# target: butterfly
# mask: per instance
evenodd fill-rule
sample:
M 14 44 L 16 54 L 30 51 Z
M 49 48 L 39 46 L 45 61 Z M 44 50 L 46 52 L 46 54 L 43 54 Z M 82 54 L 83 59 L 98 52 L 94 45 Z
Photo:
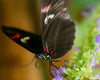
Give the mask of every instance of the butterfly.
M 65 55 L 72 47 L 75 37 L 75 24 L 68 13 L 66 11 L 67 8 L 66 7 L 65 0 L 40 0 L 40 15 L 41 25 L 42 37 L 36 34 L 31 33 L 26 31 L 11 27 L 2 26 L 2 31 L 11 39 L 26 49 L 35 54 L 35 57 L 38 59 L 42 59 L 49 62 L 51 66 L 55 66 L 53 65 L 55 64 L 51 63 L 55 61 L 55 59 L 59 58 Z

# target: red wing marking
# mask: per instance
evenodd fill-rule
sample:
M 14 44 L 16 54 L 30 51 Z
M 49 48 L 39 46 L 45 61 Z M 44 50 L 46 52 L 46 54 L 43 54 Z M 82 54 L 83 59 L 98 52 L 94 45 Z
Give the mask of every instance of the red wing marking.
M 50 52 L 52 55 L 53 57 L 54 55 L 54 54 L 51 48 L 49 48 Z
M 51 48 L 48 49 L 51 51 Z
M 53 51 L 50 52 L 53 54 Z
M 41 13 L 46 12 L 48 12 L 49 8 L 50 10 L 51 4 L 48 5 L 48 6 L 42 9 L 41 8 Z
M 54 56 L 54 54 L 51 55 Z
M 11 35 L 11 39 L 19 38 L 21 36 L 17 33 L 16 35 L 12 36 Z
M 51 54 L 54 56 L 53 50 L 52 52 L 51 50 Z
M 44 45 L 43 47 L 43 51 L 46 52 Z

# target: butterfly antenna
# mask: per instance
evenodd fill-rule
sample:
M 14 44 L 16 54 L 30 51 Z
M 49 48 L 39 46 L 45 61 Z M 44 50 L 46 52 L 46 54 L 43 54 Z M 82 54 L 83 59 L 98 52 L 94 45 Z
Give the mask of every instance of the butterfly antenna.
M 51 76 L 53 76 L 51 72 L 51 68 L 52 62 L 50 60 L 49 65 L 49 72 Z
M 16 68 L 19 68 L 28 66 L 29 65 L 33 62 L 35 57 L 33 57 L 32 61 L 24 65 L 18 66 L 14 67 Z
M 65 60 L 64 62 L 60 60 L 55 61 L 57 60 L 53 60 L 53 62 L 61 62 L 61 63 L 65 65 L 63 66 L 68 66 L 65 64 L 69 62 L 68 61 L 67 59 L 65 63 Z

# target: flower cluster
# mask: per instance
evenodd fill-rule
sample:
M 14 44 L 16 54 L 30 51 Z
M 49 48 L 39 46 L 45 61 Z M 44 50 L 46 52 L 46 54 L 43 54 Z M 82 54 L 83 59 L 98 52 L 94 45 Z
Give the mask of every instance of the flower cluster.
M 83 17 L 90 18 L 91 16 L 90 17 L 89 12 L 93 11 L 94 9 L 92 6 L 88 5 L 86 7 L 85 5 L 85 10 L 81 12 L 81 14 Z
M 96 64 L 95 60 L 97 52 L 100 47 L 100 36 L 99 32 L 100 34 L 99 28 L 100 30 L 100 17 L 98 17 L 97 20 L 97 30 L 98 34 L 95 36 L 94 41 L 95 46 L 97 47 L 94 52 L 92 59 L 91 58 L 90 69 L 93 65 L 95 68 Z
M 96 65 L 96 56 L 98 49 L 99 51 L 100 45 L 100 17 L 98 17 L 97 20 L 97 31 L 99 33 L 95 36 L 94 41 L 96 47 L 97 47 L 94 52 L 93 56 L 90 63 L 90 68 L 93 67 L 97 66 Z M 99 73 L 93 78 L 96 79 L 100 79 L 100 73 Z
M 55 70 L 53 68 L 51 68 L 51 73 L 52 73 L 53 79 L 52 80 L 62 80 L 63 79 L 63 76 L 61 76 L 61 72 L 64 70 L 62 68 L 59 68 L 58 70 Z M 61 72 L 60 72 L 61 71 Z

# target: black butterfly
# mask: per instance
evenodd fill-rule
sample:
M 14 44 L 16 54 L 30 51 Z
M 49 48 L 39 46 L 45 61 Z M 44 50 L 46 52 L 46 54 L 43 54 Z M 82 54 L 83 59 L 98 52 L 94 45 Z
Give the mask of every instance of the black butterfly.
M 14 41 L 28 50 L 35 54 L 36 54 L 36 58 L 45 60 L 50 62 L 50 65 L 53 65 L 53 63 L 51 62 L 55 61 L 53 60 L 59 58 L 65 55 L 72 47 L 75 36 L 75 25 L 70 16 L 67 12 L 66 14 L 65 0 L 40 0 L 41 5 L 40 6 L 40 12 L 42 33 L 42 38 L 39 36 L 35 34 L 30 33 L 19 29 L 3 26 L 2 27 L 2 31 L 9 37 Z

